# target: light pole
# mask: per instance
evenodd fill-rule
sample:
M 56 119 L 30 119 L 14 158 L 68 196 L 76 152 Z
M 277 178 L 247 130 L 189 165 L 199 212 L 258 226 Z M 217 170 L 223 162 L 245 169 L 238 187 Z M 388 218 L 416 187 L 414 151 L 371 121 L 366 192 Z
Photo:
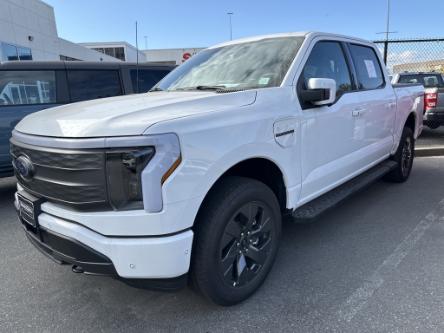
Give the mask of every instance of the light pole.
M 395 31 L 390 31 L 390 26 L 391 6 L 391 0 L 387 0 L 387 8 L 386 27 L 386 31 L 377 34 L 385 34 L 384 49 L 384 53 L 383 55 L 385 64 L 387 64 L 388 53 L 389 39 L 389 35 L 393 33 L 398 33 Z
M 390 14 L 391 4 L 391 0 L 387 0 L 387 10 L 386 27 L 386 41 L 388 41 L 390 32 Z
M 232 31 L 232 15 L 234 15 L 234 13 L 232 12 L 227 12 L 228 17 L 229 15 L 229 21 L 230 35 L 230 39 L 231 41 L 233 36 Z

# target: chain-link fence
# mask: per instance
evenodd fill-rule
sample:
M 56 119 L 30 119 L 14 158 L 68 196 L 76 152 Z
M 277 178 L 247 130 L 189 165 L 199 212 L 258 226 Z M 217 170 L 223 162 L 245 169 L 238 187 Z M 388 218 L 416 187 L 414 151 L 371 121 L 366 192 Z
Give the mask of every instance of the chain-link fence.
M 374 41 L 382 53 L 390 73 L 411 72 L 430 72 L 432 71 L 444 73 L 444 38 L 435 38 L 431 39 L 406 39 L 392 40 L 386 41 L 384 40 Z

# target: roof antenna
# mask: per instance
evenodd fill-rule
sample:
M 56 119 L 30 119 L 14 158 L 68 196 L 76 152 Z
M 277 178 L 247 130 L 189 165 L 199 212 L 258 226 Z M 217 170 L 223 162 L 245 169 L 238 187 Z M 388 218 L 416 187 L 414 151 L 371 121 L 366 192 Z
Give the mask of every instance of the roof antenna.
M 136 36 L 136 89 L 137 89 L 136 93 L 139 93 L 139 55 L 138 38 L 138 23 L 136 20 L 135 24 Z

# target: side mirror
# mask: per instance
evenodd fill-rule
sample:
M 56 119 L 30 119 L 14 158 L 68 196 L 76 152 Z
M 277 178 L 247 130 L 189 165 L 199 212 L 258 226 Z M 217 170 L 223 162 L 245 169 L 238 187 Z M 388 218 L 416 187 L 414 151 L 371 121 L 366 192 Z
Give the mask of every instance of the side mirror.
M 307 90 L 304 90 L 301 95 L 303 102 L 308 103 L 319 106 L 332 104 L 336 99 L 336 81 L 332 79 L 324 78 L 312 78 L 308 80 L 307 86 Z

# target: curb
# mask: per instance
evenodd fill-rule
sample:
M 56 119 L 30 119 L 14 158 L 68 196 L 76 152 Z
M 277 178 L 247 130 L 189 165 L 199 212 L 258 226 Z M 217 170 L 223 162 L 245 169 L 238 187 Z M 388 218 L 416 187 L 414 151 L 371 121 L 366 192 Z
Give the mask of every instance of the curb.
M 415 156 L 418 157 L 427 157 L 440 156 L 444 156 L 444 146 L 428 146 L 426 147 L 416 147 L 415 150 Z

